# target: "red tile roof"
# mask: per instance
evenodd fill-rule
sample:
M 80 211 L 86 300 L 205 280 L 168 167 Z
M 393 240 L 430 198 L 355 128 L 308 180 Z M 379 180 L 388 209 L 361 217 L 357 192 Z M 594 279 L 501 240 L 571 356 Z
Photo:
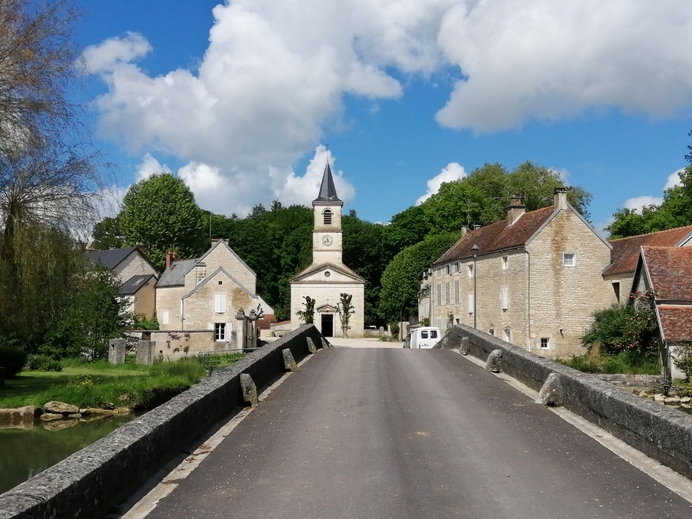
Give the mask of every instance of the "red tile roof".
M 635 270 L 641 246 L 661 246 L 672 247 L 677 245 L 688 235 L 692 232 L 692 226 L 688 226 L 678 228 L 609 241 L 612 247 L 611 258 L 611 263 L 607 269 L 603 272 L 603 275 L 616 274 L 631 272 Z
M 677 306 L 664 305 L 657 307 L 661 322 L 663 339 L 667 341 L 676 342 L 692 342 L 692 305 L 688 306 Z
M 533 235 L 550 217 L 556 209 L 552 206 L 525 213 L 509 228 L 506 220 L 499 221 L 487 226 L 469 232 L 459 240 L 443 255 L 433 265 L 437 265 L 463 258 L 473 257 L 474 252 L 471 247 L 478 245 L 477 255 L 481 255 L 524 246 Z
M 644 262 L 652 287 L 655 291 L 657 301 L 678 302 L 688 302 L 692 305 L 692 247 L 642 247 Z

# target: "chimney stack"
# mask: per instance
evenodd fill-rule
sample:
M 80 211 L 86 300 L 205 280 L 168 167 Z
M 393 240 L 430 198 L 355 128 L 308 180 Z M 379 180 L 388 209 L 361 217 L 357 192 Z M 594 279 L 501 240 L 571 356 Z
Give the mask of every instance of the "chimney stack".
M 508 226 L 512 226 L 525 212 L 525 206 L 523 203 L 523 198 L 519 195 L 513 195 L 510 199 L 510 204 L 507 210 L 507 218 Z
M 464 237 L 468 232 L 468 227 L 466 225 L 462 225 L 461 230 L 461 237 Z
M 564 210 L 568 208 L 567 195 L 567 189 L 564 187 L 559 187 L 554 189 L 554 205 L 555 209 Z
M 171 250 L 168 250 L 166 256 L 166 268 L 169 268 L 176 259 L 176 255 L 175 251 Z

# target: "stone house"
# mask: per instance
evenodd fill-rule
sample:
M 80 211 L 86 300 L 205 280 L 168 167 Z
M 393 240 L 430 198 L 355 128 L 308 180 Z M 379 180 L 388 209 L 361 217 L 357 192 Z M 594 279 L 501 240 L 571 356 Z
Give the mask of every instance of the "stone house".
M 297 312 L 304 309 L 303 305 L 306 295 L 315 300 L 315 308 L 314 323 L 325 337 L 343 336 L 339 311 L 340 294 L 344 293 L 350 295 L 354 312 L 351 316 L 347 333 L 348 337 L 362 337 L 364 333 L 364 280 L 342 262 L 342 237 L 341 218 L 343 203 L 337 195 L 329 163 L 326 164 L 318 197 L 312 202 L 314 215 L 313 242 L 313 260 L 311 265 L 297 274 L 291 281 L 291 329 L 297 328 L 302 324 Z
M 632 292 L 644 292 L 650 290 L 654 291 L 653 302 L 659 327 L 661 343 L 665 346 L 668 356 L 677 354 L 680 347 L 692 345 L 692 247 L 667 247 L 641 246 L 639 252 L 634 274 Z M 684 373 L 676 371 L 675 367 L 669 360 L 668 364 L 675 378 L 684 378 Z
M 507 213 L 507 219 L 467 232 L 463 230 L 461 239 L 435 261 L 421 293 L 429 292 L 431 324 L 444 330 L 458 323 L 476 328 L 533 352 L 550 357 L 561 357 L 585 353 L 579 339 L 591 325 L 593 312 L 610 306 L 617 301 L 602 273 L 610 263 L 611 248 L 567 201 L 566 189 L 556 189 L 553 207 L 526 212 L 520 197 L 513 197 Z
M 147 319 L 152 319 L 155 314 L 155 287 L 157 280 L 157 271 L 145 256 L 143 247 L 139 246 L 105 250 L 86 250 L 86 258 L 94 264 L 100 264 L 113 271 L 120 281 L 120 295 L 129 303 L 124 311 L 144 316 Z
M 640 254 L 641 247 L 692 247 L 692 225 L 658 232 L 618 239 L 608 241 L 612 247 L 611 263 L 603 273 L 604 278 L 609 282 L 617 301 L 623 304 L 627 302 L 632 289 L 635 271 Z
M 273 314 L 273 310 L 256 293 L 256 274 L 228 245 L 227 240 L 215 240 L 208 251 L 201 258 L 176 260 L 173 254 L 167 255 L 167 266 L 156 286 L 156 310 L 160 331 L 152 333 L 152 340 L 156 340 L 160 355 L 173 358 L 178 355 L 204 351 L 232 349 L 253 346 L 256 332 L 253 318 L 250 322 L 249 317 L 258 315 L 260 310 L 266 314 Z

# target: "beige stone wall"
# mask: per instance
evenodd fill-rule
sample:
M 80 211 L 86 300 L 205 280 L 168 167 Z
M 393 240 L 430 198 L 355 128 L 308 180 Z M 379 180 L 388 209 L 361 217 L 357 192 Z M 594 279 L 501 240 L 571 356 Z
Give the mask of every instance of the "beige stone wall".
M 249 291 L 254 294 L 256 291 L 256 274 L 248 267 L 222 243 L 218 242 L 203 259 L 204 267 L 195 267 L 185 276 L 185 288 L 190 292 L 197 284 L 198 276 L 197 272 L 199 268 L 203 270 L 203 277 L 210 276 L 221 267 L 231 275 Z
M 610 249 L 596 234 L 571 211 L 561 211 L 528 247 L 531 262 L 530 299 L 531 330 L 526 346 L 529 350 L 551 357 L 566 356 L 585 353 L 585 349 L 581 346 L 580 339 L 592 323 L 592 312 L 609 307 L 616 302 L 611 284 L 600 275 L 610 262 Z M 575 253 L 575 265 L 571 267 L 563 265 L 563 253 Z M 548 339 L 549 347 L 541 350 L 541 338 Z
M 348 337 L 362 337 L 364 332 L 364 285 L 360 283 L 335 283 L 331 284 L 321 283 L 293 283 L 291 287 L 291 329 L 295 329 L 302 325 L 296 314 L 300 310 L 304 310 L 303 302 L 306 295 L 316 299 L 315 325 L 320 329 L 321 315 L 316 309 L 328 304 L 334 309 L 339 302 L 341 293 L 347 293 L 352 295 L 352 302 L 355 312 L 351 317 Z M 339 337 L 343 335 L 340 325 L 339 314 L 334 312 L 333 316 L 334 324 L 334 336 Z
M 214 341 L 214 332 L 205 330 L 170 330 L 168 331 L 153 331 L 151 334 L 151 340 L 155 342 L 156 346 L 155 354 L 156 358 L 161 358 L 165 361 L 171 361 L 186 357 L 196 356 L 198 353 L 212 351 L 224 351 L 236 348 L 232 345 Z
M 593 312 L 609 307 L 616 302 L 611 282 L 603 279 L 601 273 L 610 262 L 610 249 L 572 210 L 564 210 L 557 215 L 524 250 L 516 250 L 485 255 L 479 250 L 475 268 L 477 291 L 473 309 L 473 258 L 436 267 L 430 280 L 432 309 L 431 324 L 445 330 L 452 323 L 474 327 L 474 309 L 478 329 L 550 358 L 585 353 L 579 339 L 591 324 Z M 575 253 L 575 267 L 563 267 L 563 253 Z M 541 348 L 541 338 L 547 339 L 548 348 Z M 459 286 L 458 303 L 455 290 L 457 282 Z
M 632 290 L 632 286 L 634 279 L 634 272 L 627 272 L 608 276 L 604 276 L 605 281 L 610 284 L 612 292 L 615 298 L 615 290 L 612 284 L 619 283 L 619 298 L 616 300 L 621 304 L 625 304 L 628 302 L 629 296 Z
M 181 300 L 185 293 L 184 287 L 180 286 L 174 287 L 156 287 L 156 309 L 157 319 L 161 330 L 178 330 L 183 329 L 183 324 L 181 321 Z
M 134 296 L 132 311 L 136 314 L 142 315 L 147 319 L 151 319 L 155 316 L 156 295 L 155 290 L 156 278 L 151 278 L 147 283 L 138 290 Z
M 126 259 L 116 266 L 117 267 L 113 270 L 120 280 L 121 284 L 125 282 L 135 275 L 141 275 L 156 274 L 155 270 L 137 251 L 133 251 Z

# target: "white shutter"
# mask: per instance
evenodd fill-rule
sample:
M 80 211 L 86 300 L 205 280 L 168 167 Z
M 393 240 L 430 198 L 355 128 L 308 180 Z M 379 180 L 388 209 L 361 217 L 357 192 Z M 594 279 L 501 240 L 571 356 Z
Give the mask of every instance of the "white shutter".
M 226 311 L 226 295 L 224 294 L 216 294 L 214 297 L 214 311 L 217 313 L 225 313 Z
M 162 314 L 162 324 L 167 325 L 169 324 L 170 319 L 170 315 L 169 311 L 163 311 Z
M 468 312 L 469 314 L 473 314 L 475 310 L 474 305 L 474 294 L 468 294 Z
M 502 310 L 507 310 L 509 307 L 509 287 L 502 287 L 501 294 L 501 306 Z

